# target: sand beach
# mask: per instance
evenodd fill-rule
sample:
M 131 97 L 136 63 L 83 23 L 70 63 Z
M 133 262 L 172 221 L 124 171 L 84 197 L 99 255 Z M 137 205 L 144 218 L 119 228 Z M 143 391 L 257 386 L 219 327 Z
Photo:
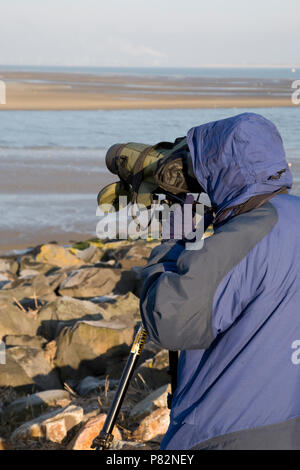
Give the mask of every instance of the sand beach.
M 49 72 L 27 71 L 0 71 L 0 79 L 6 83 L 7 89 L 7 103 L 1 109 L 12 110 L 80 110 L 149 109 L 171 109 L 253 107 L 281 107 L 292 106 L 291 97 L 291 85 L 292 81 L 288 79 L 246 78 L 233 79 L 224 77 L 220 78 L 186 77 L 151 76 L 109 75 L 96 75 L 85 73 Z

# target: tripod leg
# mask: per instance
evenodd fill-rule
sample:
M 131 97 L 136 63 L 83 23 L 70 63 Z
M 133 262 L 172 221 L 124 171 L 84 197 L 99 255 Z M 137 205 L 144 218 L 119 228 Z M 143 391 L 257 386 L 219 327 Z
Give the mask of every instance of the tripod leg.
M 178 351 L 169 351 L 169 372 L 171 376 L 171 393 L 169 393 L 167 398 L 168 404 L 168 408 L 171 409 L 172 404 L 172 400 L 177 387 L 177 378 L 178 358 Z
M 99 450 L 109 449 L 112 443 L 113 439 L 112 431 L 114 426 L 124 399 L 133 373 L 140 355 L 142 351 L 147 338 L 147 334 L 143 326 L 141 325 L 136 335 L 127 361 L 123 372 L 120 381 L 117 391 L 105 421 L 103 428 L 98 436 L 93 440 L 92 448 Z

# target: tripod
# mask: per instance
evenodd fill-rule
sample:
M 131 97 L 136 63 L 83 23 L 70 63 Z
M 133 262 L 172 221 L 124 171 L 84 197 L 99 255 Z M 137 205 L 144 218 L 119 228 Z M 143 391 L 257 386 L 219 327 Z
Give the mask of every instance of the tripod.
M 138 330 L 134 339 L 129 356 L 122 374 L 118 388 L 108 413 L 103 427 L 99 435 L 94 439 L 91 447 L 97 450 L 107 450 L 111 447 L 113 440 L 113 436 L 112 432 L 123 402 L 131 379 L 140 355 L 147 339 L 147 334 L 142 324 Z M 173 351 L 169 351 L 170 367 L 170 372 L 172 375 L 172 394 L 174 393 L 177 383 L 177 369 L 178 353 Z M 171 407 L 171 403 L 172 395 L 168 395 L 168 406 Z

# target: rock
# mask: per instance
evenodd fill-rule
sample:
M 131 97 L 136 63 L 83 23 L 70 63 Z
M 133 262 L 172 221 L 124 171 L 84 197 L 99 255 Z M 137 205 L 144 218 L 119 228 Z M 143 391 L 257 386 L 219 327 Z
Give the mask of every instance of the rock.
M 9 335 L 5 336 L 5 341 L 6 347 L 17 346 L 21 346 L 40 349 L 44 347 L 46 343 L 46 339 L 40 336 L 18 335 Z
M 20 258 L 20 273 L 21 275 L 24 271 L 31 270 L 37 272 L 41 274 L 45 274 L 55 268 L 55 266 L 51 264 L 42 262 L 38 262 L 36 261 L 34 256 L 30 255 L 25 255 Z
M 19 398 L 8 405 L 5 409 L 3 414 L 3 418 L 5 419 L 13 417 L 16 418 L 16 417 L 20 420 L 25 420 L 35 414 L 40 414 L 46 408 L 51 406 L 55 406 L 66 407 L 70 402 L 70 395 L 67 391 L 59 389 L 54 390 L 49 390 L 41 392 L 24 397 Z
M 95 450 L 90 448 L 93 441 L 99 434 L 103 427 L 106 418 L 106 414 L 101 414 L 96 417 L 89 420 L 87 422 L 83 427 L 78 433 L 70 445 L 69 448 L 73 450 Z M 120 440 L 122 439 L 121 433 L 115 425 L 112 433 L 115 439 Z
M 33 298 L 34 296 L 42 298 L 48 298 L 54 295 L 55 285 L 51 285 L 51 280 L 42 274 L 41 274 L 29 279 L 19 279 L 15 281 L 10 285 L 8 289 L 2 290 L 0 292 L 0 300 L 3 299 L 8 300 L 14 298 L 18 300 L 25 298 Z
M 74 270 L 68 273 L 67 278 L 60 284 L 59 289 L 60 295 L 65 295 L 75 297 L 85 298 L 110 294 L 114 290 L 116 285 L 121 278 L 121 273 L 119 270 L 106 268 L 98 268 L 92 267 L 90 268 L 85 268 Z
M 137 420 L 143 418 L 148 415 L 152 413 L 155 409 L 167 407 L 167 398 L 168 394 L 171 390 L 170 385 L 164 385 L 151 393 L 143 400 L 136 404 L 132 409 L 130 413 L 130 417 Z
M 19 265 L 17 261 L 12 257 L 1 257 L 0 260 L 0 272 L 2 273 L 9 272 L 15 274 L 16 274 L 19 268 Z
M 103 253 L 102 250 L 97 247 L 93 245 L 81 251 L 79 249 L 76 254 L 77 258 L 78 258 L 86 263 L 89 263 L 94 264 L 100 261 L 101 258 Z
M 44 348 L 45 357 L 51 365 L 52 367 L 54 364 L 54 360 L 56 355 L 57 349 L 57 344 L 55 340 L 48 342 Z
M 37 270 L 31 269 L 22 269 L 24 270 L 20 271 L 19 279 L 30 279 L 40 274 Z
M 153 364 L 154 360 L 155 362 L 155 365 L 157 365 L 157 360 L 155 361 L 155 356 L 162 351 L 161 346 L 158 345 L 148 339 L 146 343 L 143 348 L 141 356 L 141 363 L 149 359 L 152 359 L 152 366 Z
M 8 300 L 0 305 L 0 339 L 7 335 L 21 335 L 23 334 L 31 336 L 35 335 L 40 323 L 38 319 L 31 316 L 12 303 L 14 301 L 11 299 L 6 299 Z
M 45 414 L 35 419 L 25 423 L 16 429 L 13 433 L 11 437 L 12 440 L 19 440 L 26 441 L 32 439 L 45 439 L 52 442 L 61 443 L 71 429 L 80 423 L 81 423 L 84 417 L 84 413 L 82 408 L 78 406 L 70 405 L 61 410 L 56 410 Z
M 0 289 L 6 289 L 10 287 L 11 283 L 15 280 L 15 276 L 10 273 L 1 274 L 0 272 Z
M 47 280 L 53 291 L 56 291 L 61 283 L 67 278 L 67 272 L 69 272 L 69 268 L 65 268 L 65 270 L 57 270 L 51 271 L 45 275 Z
M 78 322 L 71 328 L 67 327 L 62 330 L 57 340 L 57 352 L 55 360 L 55 365 L 60 369 L 60 373 L 64 380 L 68 378 L 72 379 L 77 378 L 79 379 L 88 375 L 100 375 L 107 371 L 109 360 L 118 363 L 121 356 L 127 355 L 133 339 L 134 327 L 120 322 L 108 322 L 100 320 L 101 321 L 86 321 Z
M 46 354 L 43 350 L 34 348 L 16 346 L 7 349 L 6 354 L 6 364 L 1 365 L 0 383 L 0 387 L 5 387 L 9 386 L 16 387 L 20 387 L 23 389 L 30 389 L 34 386 L 41 390 L 61 388 L 61 384 L 57 373 L 48 360 Z
M 5 365 L 1 364 L 0 366 L 1 370 L 0 379 L 0 387 L 9 387 L 20 388 L 25 391 L 31 391 L 33 385 L 33 381 L 26 373 L 20 364 L 13 359 L 10 355 L 8 349 L 6 352 L 6 361 Z
M 156 440 L 160 440 L 162 436 L 166 433 L 169 425 L 170 419 L 170 410 L 167 408 L 159 408 L 153 412 L 142 421 L 137 429 L 133 434 L 133 438 L 145 441 Z
M 0 437 L 0 451 L 3 450 L 9 450 L 9 447 L 3 438 Z
M 136 320 L 140 320 L 140 315 L 139 300 L 133 293 L 129 292 L 121 297 L 121 295 L 117 297 L 111 301 L 103 304 L 103 308 L 101 310 L 105 319 L 110 320 L 122 317 L 131 318 Z
M 99 390 L 100 386 L 102 386 L 103 380 L 91 376 L 87 376 L 79 382 L 79 383 L 76 387 L 76 393 L 77 393 L 81 396 L 86 396 L 92 392 L 96 390 Z
M 141 376 L 149 389 L 156 389 L 170 382 L 170 376 L 168 372 L 169 368 L 169 355 L 167 350 L 162 350 L 152 358 L 146 360 L 141 364 L 138 367 L 134 373 L 133 377 L 133 381 L 137 382 L 141 385 L 142 380 L 140 379 L 140 375 Z
M 136 242 L 130 245 L 123 247 L 118 250 L 105 254 L 107 255 L 102 258 L 105 259 L 109 256 L 113 256 L 118 261 L 120 265 L 123 269 L 130 270 L 134 266 L 142 266 L 146 264 L 151 252 L 155 245 L 155 244 L 146 243 L 142 241 Z
M 152 448 L 148 445 L 142 442 L 132 441 L 128 441 L 120 440 L 122 441 L 116 440 L 115 439 L 112 443 L 111 450 L 152 450 Z
M 65 419 L 62 417 L 54 420 L 50 420 L 49 422 L 44 423 L 45 435 L 45 439 L 52 442 L 61 443 L 67 435 L 68 431 L 66 425 Z
M 58 298 L 40 309 L 38 317 L 41 324 L 38 333 L 50 340 L 55 338 L 65 326 L 71 326 L 80 320 L 100 320 L 104 318 L 108 318 L 108 316 L 103 316 L 103 310 L 92 302 L 79 300 L 66 296 Z
M 41 263 L 45 263 L 56 266 L 60 267 L 73 266 L 78 266 L 82 264 L 82 261 L 72 254 L 69 249 L 63 247 L 55 244 L 47 244 L 41 246 L 40 251 L 36 256 L 36 262 Z
M 86 396 L 91 393 L 101 388 L 105 388 L 106 384 L 106 380 L 97 378 L 97 377 L 88 376 L 83 379 L 80 382 L 76 387 L 76 392 L 81 396 Z M 110 379 L 107 383 L 109 388 L 113 388 L 118 385 L 119 381 L 120 380 L 116 380 Z

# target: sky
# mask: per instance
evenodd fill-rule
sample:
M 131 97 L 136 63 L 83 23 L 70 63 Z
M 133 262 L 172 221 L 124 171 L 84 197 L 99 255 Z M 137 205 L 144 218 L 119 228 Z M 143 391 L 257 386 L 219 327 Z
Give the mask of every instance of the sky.
M 116 0 L 0 0 L 0 65 L 31 65 L 157 67 L 247 66 L 262 65 L 279 66 L 298 66 L 300 62 L 300 0 Z

